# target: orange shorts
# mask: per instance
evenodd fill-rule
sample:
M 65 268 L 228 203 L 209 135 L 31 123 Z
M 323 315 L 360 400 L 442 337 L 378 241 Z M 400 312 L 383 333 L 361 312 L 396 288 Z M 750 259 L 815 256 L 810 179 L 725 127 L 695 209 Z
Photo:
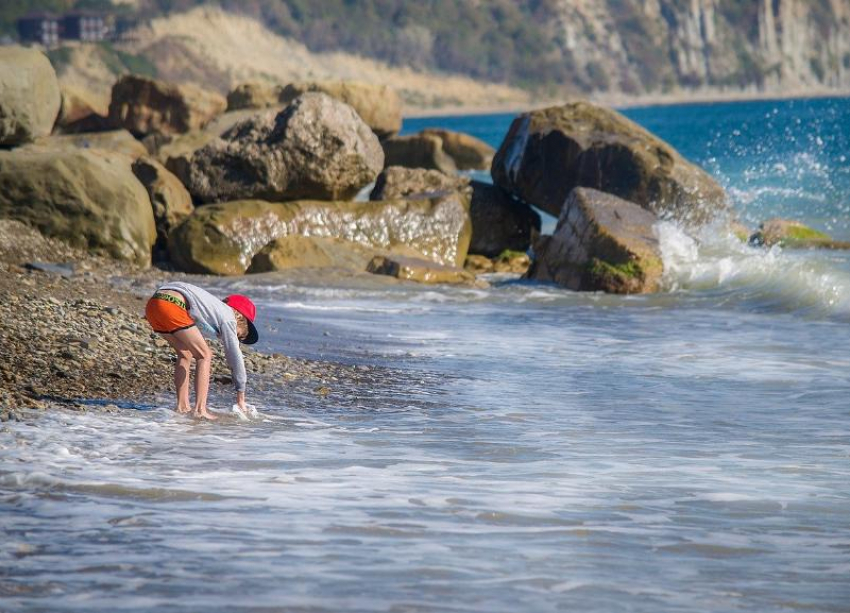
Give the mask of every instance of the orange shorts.
M 155 332 L 160 333 L 169 334 L 192 327 L 196 324 L 187 311 L 176 304 L 159 298 L 150 298 L 146 304 L 145 317 Z

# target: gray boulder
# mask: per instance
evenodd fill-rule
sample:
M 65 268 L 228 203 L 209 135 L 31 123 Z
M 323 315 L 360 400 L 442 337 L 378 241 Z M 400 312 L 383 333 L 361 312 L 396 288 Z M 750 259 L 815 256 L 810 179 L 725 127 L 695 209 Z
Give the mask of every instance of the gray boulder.
M 144 188 L 136 179 L 131 169 L 131 159 L 119 154 L 87 149 L 51 149 L 34 144 L 11 151 L 0 151 L 0 217 L 16 219 L 38 228 L 44 235 L 61 239 L 76 247 L 145 265 L 149 265 L 156 234 L 150 200 Z
M 385 167 L 396 166 L 437 170 L 446 174 L 453 174 L 457 173 L 457 167 L 453 159 L 443 150 L 443 140 L 439 136 L 417 134 L 403 137 L 396 136 L 382 141 L 385 155 Z
M 703 170 L 687 161 L 668 144 L 618 113 L 586 102 L 575 102 L 519 115 L 514 121 L 493 161 L 491 171 L 494 182 L 520 199 L 554 215 L 559 215 L 566 198 L 573 188 L 581 186 L 593 188 L 619 196 L 659 215 L 672 217 L 693 224 L 703 223 L 728 209 L 725 191 Z
M 534 245 L 534 260 L 526 275 L 529 279 L 553 282 L 573 290 L 586 291 L 600 291 L 621 294 L 651 293 L 657 291 L 663 270 L 663 266 L 657 239 L 652 231 L 657 218 L 653 213 L 610 194 L 587 188 L 577 188 L 572 191 L 563 208 L 554 234 L 540 236 Z
M 529 206 L 517 200 L 500 187 L 473 180 L 471 185 L 473 190 L 470 211 L 473 230 L 469 252 L 491 258 L 498 256 L 506 250 L 524 252 L 530 247 L 532 236 L 539 232 L 541 227 L 541 216 Z
M 436 170 L 429 170 L 418 168 L 407 168 L 399 166 L 390 166 L 382 171 L 378 177 L 374 187 L 369 196 L 370 200 L 385 200 L 414 197 L 442 192 L 456 192 L 471 198 L 470 181 L 468 177 L 456 175 L 448 175 Z
M 0 46 L 0 146 L 14 146 L 31 142 L 37 138 L 49 135 L 57 118 L 61 104 L 61 94 L 56 74 L 50 62 L 44 54 L 37 50 L 13 46 Z
M 466 201 L 457 194 L 445 194 L 431 199 L 399 200 L 375 202 L 323 202 L 319 201 L 269 202 L 257 200 L 227 202 L 200 207 L 169 235 L 169 252 L 173 262 L 185 272 L 225 275 L 243 274 L 256 254 L 273 241 L 282 237 L 296 236 L 336 238 L 384 250 L 400 248 L 411 249 L 432 261 L 455 266 L 462 264 L 467 253 L 471 231 Z
M 279 114 L 266 113 L 254 115 L 241 122 L 196 152 L 186 164 L 168 164 L 195 197 L 202 202 L 216 202 L 240 199 L 292 200 L 307 198 L 327 200 L 343 200 L 352 198 L 366 185 L 373 181 L 383 166 L 383 153 L 378 139 L 352 108 L 324 94 L 311 93 L 301 96 Z

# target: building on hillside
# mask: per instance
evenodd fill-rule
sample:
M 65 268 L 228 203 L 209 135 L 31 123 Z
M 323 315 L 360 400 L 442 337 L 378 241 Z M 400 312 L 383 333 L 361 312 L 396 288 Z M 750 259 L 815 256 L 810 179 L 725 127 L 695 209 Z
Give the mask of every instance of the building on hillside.
M 59 43 L 60 33 L 60 20 L 57 16 L 47 13 L 33 13 L 21 18 L 17 20 L 17 28 L 19 37 L 22 42 L 30 42 L 39 43 L 47 47 L 55 46 Z
M 84 42 L 96 42 L 106 40 L 110 34 L 110 20 L 102 14 L 94 12 L 84 11 L 65 14 L 62 20 L 62 38 L 70 40 L 78 40 Z

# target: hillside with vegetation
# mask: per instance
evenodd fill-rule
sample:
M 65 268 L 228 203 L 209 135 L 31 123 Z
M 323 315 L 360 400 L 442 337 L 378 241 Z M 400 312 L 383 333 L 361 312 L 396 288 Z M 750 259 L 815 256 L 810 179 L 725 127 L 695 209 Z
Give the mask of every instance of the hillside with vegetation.
M 419 72 L 460 75 L 477 80 L 508 84 L 538 94 L 557 96 L 576 93 L 641 95 L 709 91 L 786 92 L 790 90 L 846 90 L 850 85 L 850 3 L 832 0 L 425 0 L 410 2 L 403 0 L 227 0 L 141 0 L 113 4 L 107 0 L 6 0 L 0 9 L 0 32 L 12 33 L 15 19 L 33 9 L 106 8 L 146 20 L 182 13 L 202 5 L 216 4 L 226 10 L 256 19 L 274 33 L 302 44 L 312 53 L 344 53 Z

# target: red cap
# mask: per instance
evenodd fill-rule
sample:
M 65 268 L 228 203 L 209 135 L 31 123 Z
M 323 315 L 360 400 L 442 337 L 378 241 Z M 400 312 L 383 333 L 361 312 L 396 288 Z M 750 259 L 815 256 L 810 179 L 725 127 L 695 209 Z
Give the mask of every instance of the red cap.
M 246 296 L 239 294 L 234 294 L 225 298 L 224 301 L 227 305 L 233 308 L 245 317 L 248 321 L 249 333 L 247 338 L 242 341 L 245 344 L 253 344 L 257 342 L 258 338 L 258 332 L 253 323 L 256 315 L 256 308 L 253 302 Z

